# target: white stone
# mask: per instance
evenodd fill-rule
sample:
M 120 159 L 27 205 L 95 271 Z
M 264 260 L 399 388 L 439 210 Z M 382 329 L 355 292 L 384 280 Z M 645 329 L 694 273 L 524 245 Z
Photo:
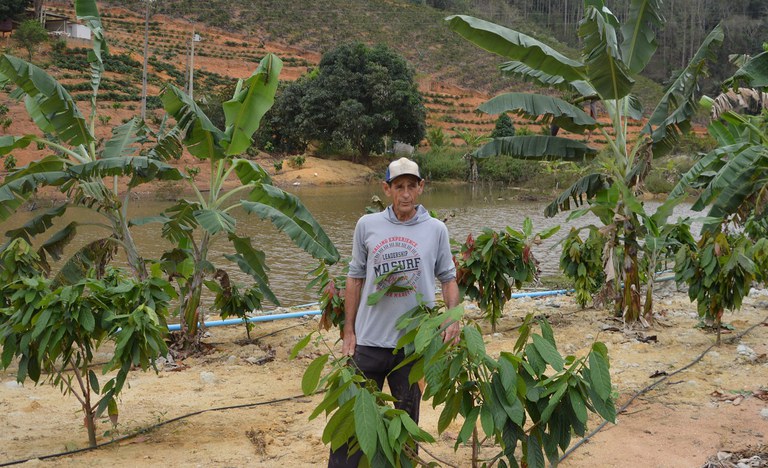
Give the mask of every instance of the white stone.
M 232 365 L 236 363 L 237 359 L 237 357 L 233 355 L 230 355 L 227 359 L 226 363 L 230 365 Z
M 200 371 L 200 378 L 203 383 L 208 384 L 214 384 L 217 382 L 217 378 L 213 372 L 206 371 L 202 371 L 201 373 Z
M 5 387 L 10 388 L 19 388 L 23 387 L 23 385 L 15 381 L 9 381 L 4 383 Z
M 768 419 L 768 406 L 767 408 L 763 408 L 760 413 L 760 416 L 764 419 Z

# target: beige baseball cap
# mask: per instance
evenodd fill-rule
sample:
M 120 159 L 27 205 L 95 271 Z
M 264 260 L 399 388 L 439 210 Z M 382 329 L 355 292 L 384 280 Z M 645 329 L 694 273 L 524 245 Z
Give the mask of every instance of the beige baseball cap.
M 416 177 L 420 180 L 422 179 L 420 175 L 418 164 L 410 159 L 403 157 L 390 163 L 387 169 L 385 177 L 385 182 L 390 183 L 396 178 L 403 175 L 412 175 Z

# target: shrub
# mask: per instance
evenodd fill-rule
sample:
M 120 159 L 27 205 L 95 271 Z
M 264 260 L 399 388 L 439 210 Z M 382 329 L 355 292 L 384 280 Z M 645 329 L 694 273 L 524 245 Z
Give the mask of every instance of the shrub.
M 534 161 L 529 161 L 516 158 L 509 156 L 499 156 L 479 160 L 479 178 L 486 180 L 500 182 L 507 184 L 515 183 L 519 184 L 530 180 L 537 176 L 541 173 L 541 163 Z
M 440 149 L 433 149 L 425 153 L 419 153 L 415 155 L 414 159 L 419 165 L 422 176 L 430 180 L 461 180 L 466 179 L 468 172 L 468 162 L 463 158 L 464 153 L 462 150 L 446 148 Z
M 280 172 L 283 168 L 283 161 L 281 160 L 273 162 L 273 165 L 275 172 Z
M 304 156 L 302 155 L 297 155 L 291 158 L 290 158 L 288 163 L 292 168 L 299 169 L 304 165 L 305 161 L 306 161 Z

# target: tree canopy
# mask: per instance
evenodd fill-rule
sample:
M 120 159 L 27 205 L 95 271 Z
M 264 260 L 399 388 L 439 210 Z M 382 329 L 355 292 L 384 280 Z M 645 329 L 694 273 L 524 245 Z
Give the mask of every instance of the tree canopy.
M 31 3 L 30 0 L 2 0 L 0 3 L 0 22 L 9 19 L 17 19 L 21 13 L 23 13 L 26 7 Z
M 277 150 L 302 151 L 310 140 L 318 141 L 338 150 L 349 149 L 364 158 L 373 152 L 384 150 L 384 137 L 415 145 L 425 137 L 425 109 L 414 79 L 414 72 L 404 59 L 384 45 L 369 47 L 361 43 L 352 43 L 342 45 L 326 53 L 322 58 L 317 70 L 306 77 L 286 87 L 280 94 L 276 104 L 267 119 L 261 141 L 272 143 Z

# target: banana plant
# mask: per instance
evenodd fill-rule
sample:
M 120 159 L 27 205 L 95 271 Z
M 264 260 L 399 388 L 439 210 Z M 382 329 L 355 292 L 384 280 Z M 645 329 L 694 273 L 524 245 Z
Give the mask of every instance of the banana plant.
M 263 116 L 273 103 L 282 63 L 274 54 L 267 54 L 249 78 L 238 81 L 232 98 L 223 104 L 226 128 L 222 130 L 216 127 L 190 96 L 170 84 L 160 96 L 164 108 L 174 120 L 182 142 L 190 154 L 210 167 L 210 183 L 206 186 L 193 177 L 187 176 L 185 180 L 194 196 L 192 200 L 182 200 L 164 211 L 161 216 L 134 220 L 134 225 L 160 221 L 163 225 L 163 235 L 176 246 L 163 255 L 164 266 L 171 277 L 175 279 L 180 293 L 179 314 L 182 318 L 182 347 L 191 350 L 199 343 L 200 329 L 204 322 L 200 309 L 203 288 L 209 278 L 222 277 L 208 256 L 212 245 L 218 242 L 230 242 L 233 252 L 223 256 L 253 278 L 261 297 L 279 306 L 279 301 L 270 289 L 264 253 L 252 245 L 250 238 L 237 236 L 237 220 L 231 212 L 238 209 L 270 221 L 298 247 L 329 264 L 339 261 L 339 253 L 321 227 L 297 197 L 274 186 L 267 172 L 255 162 L 235 157 L 247 150 Z M 222 286 L 212 288 L 215 294 L 235 294 L 236 290 Z M 225 183 L 233 178 L 238 184 L 235 189 L 224 192 Z M 248 298 L 229 298 L 225 301 L 217 299 L 218 303 L 231 302 L 248 303 Z M 250 290 L 250 299 L 257 297 L 256 291 Z
M 11 240 L 20 236 L 30 243 L 35 236 L 48 233 L 57 218 L 73 207 L 83 208 L 91 211 L 88 222 L 72 222 L 48 237 L 38 251 L 45 267 L 48 259 L 59 260 L 66 245 L 73 239 L 80 228 L 104 230 L 104 236 L 79 250 L 66 263 L 58 277 L 60 282 L 74 282 L 83 277 L 89 267 L 101 264 L 117 245 L 124 250 L 130 267 L 139 279 L 147 278 L 147 270 L 131 236 L 127 215 L 131 190 L 140 184 L 155 180 L 180 180 L 182 174 L 166 162 L 169 158 L 181 156 L 181 144 L 176 133 L 155 133 L 139 119 L 133 119 L 113 129 L 111 137 L 102 144 L 96 137 L 97 101 L 101 79 L 104 70 L 103 57 L 108 50 L 95 0 L 76 0 L 75 7 L 77 17 L 91 29 L 94 44 L 88 55 L 91 72 L 90 116 L 84 117 L 73 98 L 59 82 L 39 67 L 10 55 L 0 56 L 0 87 L 15 86 L 10 97 L 23 100 L 28 114 L 40 130 L 39 134 L 0 137 L 0 154 L 5 155 L 33 144 L 51 150 L 54 154 L 33 162 L 10 173 L 0 186 L 0 221 L 6 220 L 41 187 L 55 187 L 67 195 L 67 203 L 44 212 L 25 224 L 6 233 Z M 118 192 L 117 177 L 128 177 L 127 189 L 123 195 Z M 95 248 L 106 243 L 111 244 L 111 248 Z
M 567 95 L 568 99 L 536 94 L 508 93 L 497 96 L 478 107 L 480 111 L 491 114 L 514 113 L 551 124 L 551 135 L 531 135 L 497 138 L 477 150 L 477 157 L 490 157 L 503 154 L 532 159 L 584 160 L 598 154 L 597 148 L 558 135 L 560 128 L 573 133 L 596 132 L 605 139 L 608 148 L 596 160 L 598 170 L 581 178 L 546 207 L 545 215 L 550 216 L 594 200 L 619 181 L 631 189 L 641 182 L 650 169 L 652 159 L 670 151 L 681 134 L 689 130 L 691 119 L 697 107 L 697 81 L 704 74 L 706 62 L 714 57 L 714 49 L 723 42 L 723 30 L 719 25 L 706 37 L 691 61 L 672 81 L 635 140 L 629 141 L 629 123 L 643 119 L 641 104 L 632 91 L 637 78 L 651 60 L 657 47 L 654 31 L 664 25 L 660 0 L 632 0 L 626 22 L 622 25 L 602 0 L 585 0 L 578 34 L 582 47 L 580 59 L 572 58 L 525 34 L 469 16 L 455 15 L 446 19 L 451 29 L 482 48 L 508 59 L 500 67 L 502 72 L 515 78 L 533 82 L 541 87 L 555 89 Z M 637 234 L 638 216 L 624 200 L 624 191 L 620 191 L 614 209 L 629 222 L 622 224 L 619 238 L 631 244 L 617 251 L 627 256 L 618 274 L 625 287 L 639 289 Z M 619 305 L 627 323 L 639 321 L 641 307 L 640 302 L 623 300 Z M 601 104 L 608 116 L 606 124 L 596 119 L 595 111 L 597 102 Z
M 752 116 L 739 114 L 731 110 L 721 112 L 718 120 L 714 120 L 708 125 L 708 130 L 718 143 L 718 147 L 702 157 L 682 178 L 669 196 L 682 196 L 688 188 L 700 189 L 699 196 L 691 208 L 700 212 L 709 206 L 708 217 L 712 219 L 702 227 L 705 232 L 718 232 L 723 221 L 743 225 L 749 220 L 762 222 L 768 215 L 768 113 Z

